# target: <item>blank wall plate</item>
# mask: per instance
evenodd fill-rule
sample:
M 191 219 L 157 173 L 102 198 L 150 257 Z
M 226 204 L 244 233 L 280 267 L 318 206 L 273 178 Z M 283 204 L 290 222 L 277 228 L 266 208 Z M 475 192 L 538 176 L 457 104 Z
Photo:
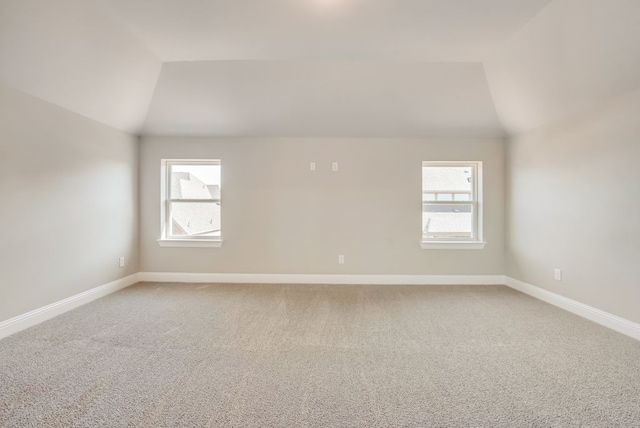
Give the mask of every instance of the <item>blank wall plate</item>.
M 557 268 L 555 269 L 554 270 L 554 279 L 557 281 L 561 281 L 562 279 L 562 270 Z
M 119 267 L 124 267 L 125 265 L 125 257 L 119 257 Z

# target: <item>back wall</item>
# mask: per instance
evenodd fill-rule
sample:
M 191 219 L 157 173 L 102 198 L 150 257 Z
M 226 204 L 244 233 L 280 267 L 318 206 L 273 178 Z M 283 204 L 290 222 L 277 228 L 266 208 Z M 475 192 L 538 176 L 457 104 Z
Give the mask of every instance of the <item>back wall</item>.
M 369 274 L 504 275 L 504 142 L 500 139 L 341 139 L 142 137 L 140 150 L 141 216 L 141 272 L 301 274 Z M 422 250 L 419 244 L 421 237 L 421 164 L 423 160 L 484 161 L 484 237 L 488 243 L 484 250 Z M 163 159 L 222 159 L 222 230 L 224 245 L 220 248 L 184 248 L 160 247 L 157 242 L 161 232 L 160 203 L 161 161 Z M 331 162 L 339 162 L 339 172 L 331 172 Z M 345 265 L 337 264 L 338 254 L 345 254 Z M 310 172 L 309 162 L 317 162 L 317 171 Z

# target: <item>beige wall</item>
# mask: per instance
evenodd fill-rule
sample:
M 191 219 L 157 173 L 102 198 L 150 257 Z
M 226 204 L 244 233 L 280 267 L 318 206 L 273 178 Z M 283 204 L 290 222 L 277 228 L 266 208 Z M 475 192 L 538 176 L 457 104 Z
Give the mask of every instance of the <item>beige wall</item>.
M 507 272 L 510 276 L 636 322 L 640 319 L 640 90 L 610 102 L 582 117 L 514 138 L 508 146 L 508 168 L 507 213 L 509 228 L 507 247 Z M 553 280 L 553 268 L 562 268 L 563 280 L 559 282 Z
M 359 274 L 447 274 L 456 275 L 503 274 L 503 242 L 504 144 L 502 140 L 456 140 L 452 139 L 408 140 L 386 139 L 252 139 L 145 137 L 141 142 L 141 270 L 149 272 Z M 489 242 L 484 250 L 422 250 L 419 245 L 421 234 L 421 160 L 479 160 L 484 162 L 485 238 Z M 161 248 L 156 241 L 160 235 L 160 162 L 162 158 L 220 158 L 222 162 L 222 221 L 224 244 L 222 248 Z M 331 161 L 339 162 L 339 173 L 330 172 Z M 345 254 L 346 264 L 337 265 L 338 254 Z M 309 172 L 310 161 L 317 162 L 317 172 Z
M 137 138 L 7 87 L 0 84 L 0 207 L 0 223 L 2 227 L 0 238 L 0 321 L 63 299 L 138 271 L 137 220 Z M 118 256 L 126 256 L 127 268 L 118 268 Z

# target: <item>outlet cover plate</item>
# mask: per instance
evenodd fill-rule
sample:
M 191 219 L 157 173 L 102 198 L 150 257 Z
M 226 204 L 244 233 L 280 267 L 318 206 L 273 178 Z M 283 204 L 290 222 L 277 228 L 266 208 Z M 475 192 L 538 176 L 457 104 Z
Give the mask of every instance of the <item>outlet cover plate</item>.
M 554 279 L 557 281 L 561 281 L 562 279 L 562 270 L 557 268 L 555 269 L 554 270 Z

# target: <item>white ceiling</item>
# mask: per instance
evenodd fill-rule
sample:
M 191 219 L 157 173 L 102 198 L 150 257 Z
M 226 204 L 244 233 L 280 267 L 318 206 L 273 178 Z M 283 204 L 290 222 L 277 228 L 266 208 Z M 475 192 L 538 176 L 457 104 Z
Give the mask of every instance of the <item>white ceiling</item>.
M 132 132 L 158 135 L 415 137 L 445 135 L 484 137 L 516 133 L 574 116 L 615 96 L 640 87 L 640 0 L 94 0 L 0 0 L 0 82 L 116 128 Z
M 519 133 L 557 121 L 569 119 L 612 98 L 640 88 L 640 0 L 561 0 L 553 3 L 509 41 L 507 45 L 485 63 L 492 91 L 501 122 L 509 134 Z
M 177 62 L 164 64 L 147 118 L 144 133 L 159 135 L 208 135 L 350 137 L 415 137 L 429 135 L 481 136 L 502 136 L 502 127 L 497 118 L 482 63 L 387 63 L 322 61 L 218 61 L 214 62 Z
M 102 0 L 110 7 L 116 17 L 128 25 L 135 34 L 164 61 L 243 60 L 350 60 L 481 61 L 496 44 L 511 36 L 552 0 Z
M 138 132 L 142 126 L 162 63 L 129 31 L 92 2 L 85 0 L 0 0 L 0 80 L 12 87 L 101 122 L 131 132 Z

